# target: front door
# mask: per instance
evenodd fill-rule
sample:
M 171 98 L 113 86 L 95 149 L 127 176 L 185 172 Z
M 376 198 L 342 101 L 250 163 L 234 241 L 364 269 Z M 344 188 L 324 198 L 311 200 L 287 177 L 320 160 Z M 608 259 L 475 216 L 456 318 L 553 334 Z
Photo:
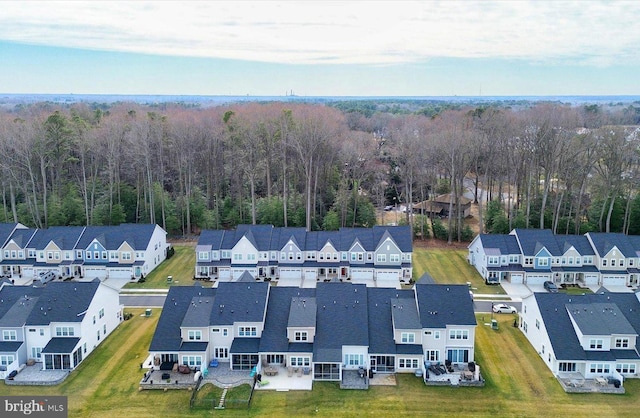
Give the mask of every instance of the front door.
M 375 357 L 371 357 L 370 360 L 370 368 L 373 372 L 377 372 L 377 364 L 376 359 Z

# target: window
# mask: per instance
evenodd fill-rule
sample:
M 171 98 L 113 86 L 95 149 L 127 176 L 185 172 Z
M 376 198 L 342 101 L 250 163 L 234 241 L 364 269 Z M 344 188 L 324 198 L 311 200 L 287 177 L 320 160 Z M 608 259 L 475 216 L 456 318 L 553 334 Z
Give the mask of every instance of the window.
M 28 257 L 31 258 L 35 258 L 36 256 L 36 252 L 37 251 L 29 249 L 31 250 L 28 250 Z
M 76 258 L 81 259 L 82 257 L 82 250 L 77 250 L 76 253 Z
M 396 263 L 400 261 L 400 255 L 398 254 L 390 254 L 390 262 L 394 262 Z
M 39 331 L 40 336 L 44 336 L 44 328 L 40 328 L 40 333 Z
M 102 308 L 101 310 L 100 308 L 99 314 L 99 318 L 103 318 L 105 314 L 104 312 L 104 308 Z
M 224 259 L 229 259 L 231 256 L 231 254 L 229 250 L 222 250 L 221 253 L 221 258 Z
M 532 265 L 533 263 L 533 258 L 531 257 L 525 257 L 524 262 L 525 265 Z
M 17 254 L 16 250 L 12 250 L 11 253 L 11 258 L 15 258 L 13 259 L 17 258 Z
M 246 336 L 246 337 L 251 336 L 257 336 L 257 328 L 255 327 L 241 327 L 243 326 L 239 327 L 238 335 L 241 337 Z
M 188 340 L 191 341 L 200 341 L 202 338 L 202 334 L 200 330 L 188 330 Z
M 252 253 L 248 254 L 247 255 L 247 260 L 253 261 L 256 260 L 256 254 Z
M 386 262 L 386 254 L 377 254 L 376 261 L 379 262 Z
M 209 253 L 207 252 L 199 252 L 198 255 L 200 260 L 207 260 L 209 255 Z
M 535 325 L 537 329 L 540 329 L 540 323 L 538 319 L 536 319 Z
M 629 338 L 616 338 L 615 341 L 615 348 L 628 348 L 629 346 Z
M 72 327 L 56 327 L 56 336 L 64 336 L 62 337 L 70 336 L 74 336 L 74 328 Z
M 558 367 L 559 372 L 575 372 L 576 370 L 576 363 L 570 362 L 560 362 L 559 365 L 559 369 Z
M 228 330 L 227 328 L 223 328 L 222 331 L 224 337 L 227 337 L 228 335 Z
M 608 260 L 604 259 L 602 261 L 602 266 L 605 267 L 607 266 L 607 261 Z
M 415 343 L 415 333 L 412 333 L 404 332 L 402 333 L 401 334 L 401 342 L 404 343 Z
M 509 258 L 509 263 L 511 264 L 515 264 L 519 262 L 519 256 L 515 255 L 510 255 Z
M 308 341 L 308 332 L 306 331 L 296 331 L 294 335 L 295 342 L 296 341 Z
M 56 260 L 60 260 L 60 252 L 56 251 L 55 253 L 54 251 L 54 259 Z
M 344 357 L 344 362 L 346 366 L 364 366 L 364 358 L 363 354 L 345 354 Z
M 182 359 L 182 364 L 185 365 L 190 366 L 188 367 L 193 368 L 200 367 L 202 364 L 202 357 L 200 356 L 183 356 Z
M 10 254 L 11 253 L 7 250 L 5 250 L 4 253 L 4 258 L 9 258 Z
M 218 328 L 213 328 L 212 331 L 212 333 L 220 333 L 221 330 Z
M 93 324 L 96 324 L 96 318 L 94 314 L 93 319 Z
M 357 259 L 357 254 L 355 253 L 351 253 L 351 261 L 356 261 Z
M 597 363 L 591 363 L 590 366 L 590 372 L 593 373 L 603 374 L 606 373 L 610 373 L 610 366 L 609 364 Z
M 97 341 L 101 340 L 100 339 L 100 332 L 101 331 L 97 330 Z
M 17 331 L 15 330 L 3 330 L 3 340 L 6 341 L 16 341 L 17 339 Z
M 616 369 L 619 373 L 626 374 L 635 374 L 636 372 L 636 364 L 632 363 L 618 363 L 620 364 L 616 364 Z
M 122 259 L 125 260 L 131 260 L 131 253 L 129 252 L 123 252 L 122 255 Z
M 233 260 L 236 261 L 241 261 L 243 259 L 242 254 L 238 253 L 234 253 L 233 256 Z
M 488 264 L 492 265 L 496 265 L 499 264 L 499 257 L 495 256 L 489 256 L 488 259 Z
M 346 252 L 342 252 L 341 259 L 344 261 L 348 260 L 347 259 L 347 254 Z
M 467 330 L 457 330 L 453 329 L 449 331 L 449 337 L 450 339 L 459 340 L 467 340 L 469 337 L 469 331 Z
M 39 359 L 41 358 L 41 354 L 42 348 L 40 347 L 32 347 L 32 355 L 31 357 L 35 359 Z
M 373 258 L 372 253 L 367 253 L 367 259 L 368 261 L 372 261 Z
M 568 257 L 568 263 L 569 265 L 573 265 L 574 259 L 573 257 Z
M 590 339 L 589 346 L 590 349 L 602 349 L 603 347 L 603 340 L 601 339 Z
M 15 357 L 12 355 L 0 355 L 0 365 L 3 366 L 7 366 L 14 362 Z
M 107 331 L 107 328 L 105 323 L 103 326 L 103 335 L 106 335 Z
M 214 350 L 214 358 L 221 359 L 228 359 L 228 348 L 226 347 L 215 347 Z
M 433 336 L 434 334 L 434 339 L 440 339 L 440 331 L 434 331 Z
M 310 357 L 290 357 L 290 365 L 296 367 L 309 367 L 310 365 Z
M 622 267 L 624 266 L 624 259 L 620 259 L 619 262 L 619 266 Z
M 95 259 L 99 259 L 100 257 L 100 252 L 96 251 L 94 251 L 94 257 Z
M 419 364 L 418 359 L 404 358 L 400 358 L 398 361 L 398 367 L 401 369 L 417 369 Z
M 439 361 L 439 350 L 427 350 L 425 353 L 425 359 L 428 361 L 436 362 Z
M 549 259 L 545 257 L 543 257 L 538 259 L 538 265 L 541 266 L 548 266 L 549 264 Z
M 447 360 L 458 363 L 467 363 L 469 360 L 469 350 L 467 349 L 451 349 L 447 350 Z

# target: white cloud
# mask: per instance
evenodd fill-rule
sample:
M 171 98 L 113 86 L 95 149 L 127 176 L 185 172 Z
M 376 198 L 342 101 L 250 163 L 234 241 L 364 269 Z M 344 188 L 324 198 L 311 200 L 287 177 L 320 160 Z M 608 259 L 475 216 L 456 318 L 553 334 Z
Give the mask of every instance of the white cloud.
M 210 57 L 282 63 L 388 64 L 424 61 L 436 57 L 525 59 L 530 61 L 606 65 L 622 61 L 637 64 L 640 56 L 640 31 L 636 30 L 640 12 L 640 1 L 595 2 L 503 1 L 384 2 L 380 1 L 327 2 L 253 2 L 245 1 L 223 2 L 116 2 L 112 1 L 62 2 L 2 2 L 0 13 L 0 39 L 31 44 L 164 55 Z

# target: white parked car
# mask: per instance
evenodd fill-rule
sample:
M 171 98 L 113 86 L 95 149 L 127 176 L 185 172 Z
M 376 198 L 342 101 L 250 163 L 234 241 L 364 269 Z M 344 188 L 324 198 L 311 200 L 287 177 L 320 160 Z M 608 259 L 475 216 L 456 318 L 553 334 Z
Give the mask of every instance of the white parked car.
M 513 306 L 504 304 L 494 304 L 492 309 L 494 313 L 517 313 L 517 309 Z

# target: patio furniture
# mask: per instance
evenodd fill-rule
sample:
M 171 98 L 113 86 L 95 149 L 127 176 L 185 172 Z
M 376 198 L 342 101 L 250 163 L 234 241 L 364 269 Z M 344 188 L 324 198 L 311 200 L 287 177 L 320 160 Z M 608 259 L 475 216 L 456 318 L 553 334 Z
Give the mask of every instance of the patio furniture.
M 474 373 L 470 371 L 463 371 L 462 374 L 464 380 L 473 380 L 473 377 Z
M 291 367 L 287 367 L 287 373 L 288 377 L 292 377 L 293 373 L 293 368 Z
M 303 370 L 303 374 L 305 375 L 309 375 L 310 373 L 310 368 L 308 367 L 304 367 Z
M 269 366 L 264 368 L 264 374 L 267 376 L 275 376 L 278 374 L 278 370 L 274 367 Z
M 216 359 L 212 359 L 209 364 L 209 367 L 214 367 L 212 368 L 218 367 L 218 360 Z
M 170 373 L 164 373 L 161 375 L 161 379 L 164 380 L 169 380 L 170 378 Z
M 602 377 L 596 377 L 595 379 L 596 383 L 602 386 L 606 386 L 608 383 L 606 379 Z

